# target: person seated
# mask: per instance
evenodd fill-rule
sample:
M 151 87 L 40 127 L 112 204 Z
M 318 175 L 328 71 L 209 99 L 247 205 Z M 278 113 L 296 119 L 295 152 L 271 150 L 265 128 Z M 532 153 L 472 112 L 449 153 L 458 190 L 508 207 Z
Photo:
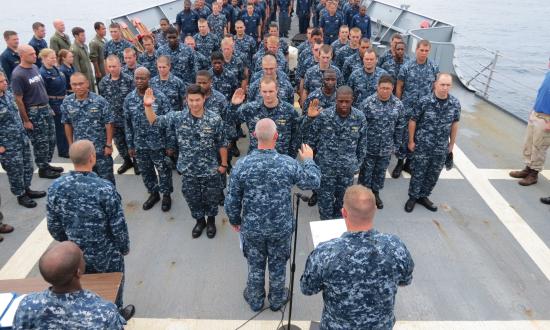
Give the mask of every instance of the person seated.
M 115 304 L 105 300 L 93 292 L 83 289 L 80 281 L 85 269 L 85 264 L 83 253 L 77 245 L 70 241 L 65 241 L 54 246 L 47 250 L 39 260 L 39 268 L 42 278 L 53 286 L 41 292 L 31 293 L 23 298 L 16 312 L 13 326 L 13 330 L 28 329 L 122 329 L 126 322 L 119 312 Z

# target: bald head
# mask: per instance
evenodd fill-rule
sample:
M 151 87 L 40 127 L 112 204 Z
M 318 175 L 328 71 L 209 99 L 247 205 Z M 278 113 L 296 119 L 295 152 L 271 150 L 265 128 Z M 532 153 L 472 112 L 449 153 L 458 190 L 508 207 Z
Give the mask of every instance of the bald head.
M 346 189 L 343 206 L 344 210 L 343 214 L 346 219 L 353 227 L 357 227 L 359 228 L 367 226 L 372 226 L 373 221 L 376 208 L 375 205 L 375 199 L 371 190 L 361 185 L 354 185 Z
M 53 21 L 53 25 L 55 29 L 55 30 L 61 33 L 63 33 L 65 31 L 65 27 L 64 22 L 60 19 L 56 19 Z
M 277 128 L 275 123 L 272 119 L 268 118 L 260 119 L 256 124 L 254 132 L 259 144 L 266 145 L 271 143 L 276 140 Z
M 87 140 L 78 140 L 71 145 L 69 149 L 69 156 L 75 167 L 85 166 L 89 164 L 91 156 L 95 154 L 95 150 L 94 145 L 91 141 Z
M 35 52 L 35 51 L 30 45 L 26 44 L 22 44 L 18 46 L 17 51 L 20 56 L 24 56 L 28 54 L 29 53 Z
M 75 276 L 78 277 L 83 270 L 80 268 L 84 265 L 83 254 L 79 247 L 74 243 L 70 241 L 65 241 L 50 248 L 43 254 L 39 261 L 39 269 L 44 280 L 56 287 L 69 285 L 73 280 Z

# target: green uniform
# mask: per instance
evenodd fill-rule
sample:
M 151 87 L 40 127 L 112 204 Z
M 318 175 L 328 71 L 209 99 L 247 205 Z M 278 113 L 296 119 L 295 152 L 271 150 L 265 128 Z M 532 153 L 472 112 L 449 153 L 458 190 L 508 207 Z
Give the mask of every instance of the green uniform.
M 70 49 L 71 45 L 70 38 L 67 34 L 60 34 L 56 31 L 53 36 L 50 39 L 50 48 L 52 49 L 58 54 L 61 49 Z
M 89 46 L 90 55 L 89 53 L 90 60 L 93 61 L 97 60 L 100 72 L 102 77 L 106 75 L 105 66 L 105 60 L 103 52 L 104 47 L 105 43 L 105 39 L 100 37 L 97 35 L 90 41 Z
M 89 53 L 86 45 L 78 44 L 76 42 L 71 45 L 70 50 L 73 52 L 74 58 L 73 66 L 75 67 L 75 71 L 80 72 L 86 76 L 89 81 L 91 91 L 95 91 L 95 79 L 94 74 L 90 60 Z

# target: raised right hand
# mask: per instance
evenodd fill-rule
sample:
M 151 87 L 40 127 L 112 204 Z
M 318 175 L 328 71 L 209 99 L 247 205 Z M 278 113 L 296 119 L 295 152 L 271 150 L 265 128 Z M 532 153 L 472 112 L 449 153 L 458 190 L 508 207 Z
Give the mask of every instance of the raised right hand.
M 313 159 L 313 152 L 312 148 L 308 145 L 306 144 L 302 144 L 300 149 L 298 152 L 299 155 L 301 159 Z
M 238 105 L 243 103 L 246 96 L 243 88 L 238 88 L 234 93 L 232 97 L 231 102 L 234 105 Z
M 311 118 L 313 118 L 317 117 L 320 113 L 321 111 L 319 107 L 319 100 L 317 99 L 313 99 L 310 103 L 308 107 L 308 111 L 307 116 Z

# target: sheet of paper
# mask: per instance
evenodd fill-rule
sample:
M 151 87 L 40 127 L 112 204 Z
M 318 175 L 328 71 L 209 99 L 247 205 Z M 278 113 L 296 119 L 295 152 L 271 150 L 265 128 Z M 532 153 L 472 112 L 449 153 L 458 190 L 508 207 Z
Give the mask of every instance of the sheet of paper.
M 340 237 L 347 229 L 345 225 L 344 219 L 337 219 L 333 220 L 329 220 L 315 221 L 310 222 L 310 225 L 314 247 L 316 247 L 319 243 L 330 240 L 334 238 Z
M 21 295 L 16 298 L 12 303 L 0 321 L 0 328 L 7 327 L 12 327 L 16 311 L 21 301 L 26 295 Z
M 12 293 L 0 293 L 0 317 L 1 317 L 15 295 Z

